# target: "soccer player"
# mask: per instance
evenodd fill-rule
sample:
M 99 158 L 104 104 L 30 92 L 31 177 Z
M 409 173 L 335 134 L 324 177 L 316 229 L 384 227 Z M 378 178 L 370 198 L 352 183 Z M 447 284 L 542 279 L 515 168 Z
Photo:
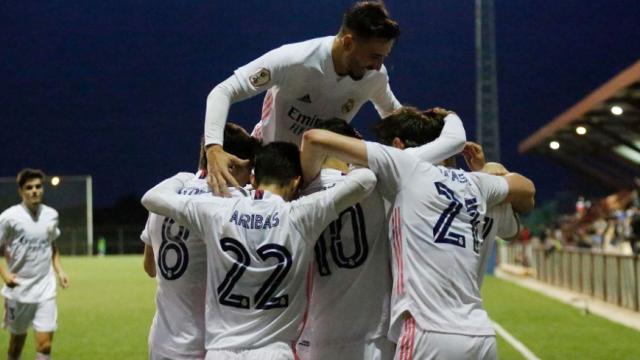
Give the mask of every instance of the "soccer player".
M 141 235 L 141 240 L 145 243 L 144 262 L 145 271 L 152 277 L 157 277 L 156 310 L 149 336 L 149 356 L 151 360 L 167 359 L 203 359 L 205 355 L 205 309 L 207 261 L 205 243 L 187 228 L 175 223 L 173 219 L 151 213 L 144 230 Z M 241 127 L 232 123 L 226 123 L 224 136 L 226 151 L 240 158 L 253 160 L 254 155 L 260 146 L 259 141 L 251 136 Z M 192 196 L 211 192 L 206 182 L 206 154 L 202 142 L 197 172 L 181 191 L 184 196 Z M 244 166 L 231 171 L 241 185 L 249 182 L 250 170 Z M 245 192 L 233 191 L 234 195 L 243 196 Z
M 444 119 L 423 114 L 410 108 L 404 108 L 381 121 L 393 125 L 401 121 L 413 123 L 414 132 L 403 132 L 397 126 L 381 127 L 388 131 L 394 147 L 353 139 L 322 130 L 312 130 L 305 133 L 304 140 L 322 148 L 327 155 L 335 156 L 351 163 L 370 167 L 379 178 L 378 188 L 392 205 L 390 231 L 392 246 L 393 289 L 392 293 L 390 338 L 398 343 L 395 359 L 493 359 L 497 357 L 494 332 L 482 304 L 477 282 L 480 238 L 479 223 L 489 207 L 504 202 L 509 202 L 522 209 L 530 209 L 533 205 L 534 188 L 532 182 L 520 175 L 512 173 L 502 177 L 450 169 L 428 163 L 400 149 L 424 144 L 436 138 L 442 129 Z
M 222 150 L 222 130 L 231 104 L 267 91 L 263 103 L 261 119 L 254 129 L 252 135 L 262 139 L 265 144 L 274 141 L 289 141 L 299 145 L 303 131 L 315 126 L 318 120 L 336 117 L 350 121 L 365 102 L 372 101 L 379 114 L 385 116 L 401 106 L 389 87 L 387 72 L 382 62 L 389 55 L 400 32 L 398 24 L 390 18 L 382 2 L 365 1 L 356 3 L 344 15 L 342 25 L 337 35 L 317 38 L 302 42 L 282 46 L 237 69 L 232 76 L 216 86 L 208 96 L 205 123 L 205 135 L 208 163 L 208 180 L 215 194 L 227 192 L 227 184 L 237 185 L 226 170 L 230 163 L 242 166 L 242 162 Z
M 482 221 L 482 227 L 483 241 L 480 252 L 480 259 L 478 269 L 478 287 L 480 288 L 482 285 L 488 262 L 494 247 L 496 236 L 507 240 L 516 237 L 520 231 L 520 223 L 518 215 L 514 210 L 511 203 L 502 203 L 490 208 Z M 482 148 L 479 144 L 472 142 L 467 142 L 462 153 L 468 168 L 472 171 L 478 171 L 499 176 L 503 176 L 509 173 L 505 167 L 501 164 L 493 162 L 486 162 Z
M 29 325 L 33 327 L 36 346 L 36 360 L 51 359 L 51 343 L 57 326 L 56 289 L 56 275 L 62 287 L 66 289 L 69 285 L 69 278 L 63 270 L 60 260 L 59 253 L 54 241 L 61 234 L 58 225 L 58 211 L 43 204 L 43 180 L 45 176 L 42 171 L 28 168 L 19 172 L 17 176 L 18 191 L 22 202 L 7 209 L 0 215 L 0 248 L 4 248 L 4 252 L 8 265 L 8 269 L 0 264 L 0 275 L 5 284 L 1 292 L 5 300 L 5 326 L 10 332 L 8 351 L 8 360 L 19 360 L 25 342 Z
M 387 221 L 383 199 L 379 191 L 374 191 L 364 200 L 343 212 L 319 238 L 315 248 L 316 264 L 308 320 L 297 347 L 301 360 L 325 359 L 344 360 L 367 359 L 389 359 L 393 357 L 395 344 L 386 339 L 389 323 L 389 306 L 391 286 L 390 262 Z M 304 179 L 314 179 L 303 192 L 310 193 L 334 186 L 341 181 L 349 170 L 348 164 L 333 157 L 322 156 L 317 149 L 303 141 L 303 156 L 302 160 Z M 428 159 L 442 160 L 456 153 L 464 146 L 466 137 L 461 120 L 454 114 L 450 114 L 442 109 L 433 109 L 442 112 L 446 117 L 445 128 L 438 139 L 415 151 Z M 321 120 L 316 127 L 355 138 L 360 138 L 354 129 L 342 119 Z
M 358 169 L 350 172 L 341 184 L 327 190 L 289 202 L 295 195 L 301 182 L 300 154 L 296 144 L 274 142 L 265 146 L 256 157 L 252 181 L 255 189 L 250 198 L 223 198 L 209 196 L 182 196 L 178 194 L 192 175 L 179 174 L 161 183 L 146 193 L 142 200 L 143 205 L 150 211 L 173 219 L 189 228 L 192 233 L 207 242 L 208 272 L 208 287 L 216 290 L 207 298 L 206 324 L 207 338 L 205 346 L 207 350 L 206 359 L 294 359 L 293 347 L 301 329 L 308 295 L 304 289 L 309 285 L 309 267 L 315 241 L 330 222 L 337 218 L 340 212 L 361 200 L 375 185 L 375 177 L 369 169 Z

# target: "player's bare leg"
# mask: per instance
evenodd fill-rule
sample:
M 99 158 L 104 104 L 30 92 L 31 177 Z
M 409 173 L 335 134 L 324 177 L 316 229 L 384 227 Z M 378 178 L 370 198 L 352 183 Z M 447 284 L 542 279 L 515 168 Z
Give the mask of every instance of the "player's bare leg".
M 11 360 L 15 359 L 19 359 L 23 349 L 27 334 L 19 334 L 21 335 L 14 334 L 10 334 L 9 346 L 8 351 L 8 359 Z
M 50 359 L 51 348 L 51 344 L 53 339 L 53 332 L 40 332 L 34 331 L 36 346 L 36 360 L 46 360 Z

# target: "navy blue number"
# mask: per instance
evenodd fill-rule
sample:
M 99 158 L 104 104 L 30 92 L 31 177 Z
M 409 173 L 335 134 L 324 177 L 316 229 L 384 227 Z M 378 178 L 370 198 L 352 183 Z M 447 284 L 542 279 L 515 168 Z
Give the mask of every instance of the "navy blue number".
M 478 236 L 478 226 L 480 222 L 479 217 L 477 198 L 473 197 L 471 198 L 465 199 L 465 206 L 467 212 L 472 218 L 470 222 L 472 228 L 473 250 L 475 253 L 479 253 L 480 248 L 482 244 L 483 239 Z
M 434 182 L 438 193 L 451 201 L 448 206 L 438 219 L 433 229 L 433 233 L 436 243 L 445 243 L 455 245 L 461 247 L 466 247 L 466 240 L 464 236 L 449 230 L 452 223 L 463 207 L 463 203 L 456 197 L 455 192 L 441 182 Z M 464 200 L 464 207 L 466 212 L 471 218 L 470 222 L 473 244 L 473 252 L 478 253 L 483 241 L 478 235 L 479 216 L 477 199 L 473 197 Z
M 330 249 L 333 260 L 339 268 L 345 268 L 350 269 L 359 267 L 365 262 L 368 256 L 368 244 L 362 208 L 360 203 L 348 208 L 341 213 L 338 218 L 329 225 L 328 230 L 330 238 Z M 323 232 L 316 243 L 315 248 L 315 254 L 319 272 L 321 276 L 326 276 L 331 274 L 327 257 L 327 246 Z M 344 215 L 349 215 L 352 229 L 352 233 L 354 252 L 350 255 L 345 254 L 345 247 L 342 238 L 343 223 L 342 219 Z
M 277 289 L 281 284 L 290 270 L 293 262 L 291 254 L 285 247 L 275 244 L 267 244 L 257 248 L 257 253 L 261 260 L 265 261 L 271 258 L 278 260 L 274 270 L 255 295 L 254 299 L 256 309 L 270 309 L 287 307 L 290 299 L 286 293 L 278 296 L 273 296 Z M 220 242 L 222 250 L 232 252 L 236 257 L 235 262 L 220 285 L 217 289 L 220 304 L 239 308 L 250 309 L 250 298 L 246 296 L 231 293 L 235 285 L 240 279 L 251 262 L 250 255 L 244 246 L 237 240 L 230 238 L 222 238 Z
M 270 258 L 275 258 L 277 261 L 276 267 L 270 276 L 255 295 L 256 309 L 270 309 L 287 307 L 289 302 L 289 298 L 287 294 L 275 297 L 271 297 L 284 279 L 291 268 L 292 264 L 292 258 L 290 252 L 283 246 L 275 244 L 267 244 L 257 249 L 257 253 L 261 260 L 265 261 Z
M 241 277 L 250 263 L 250 256 L 242 244 L 237 240 L 230 238 L 222 238 L 220 242 L 222 250 L 231 252 L 236 256 L 236 260 L 223 281 L 217 288 L 220 303 L 224 305 L 240 308 L 249 309 L 249 297 L 235 294 L 231 294 L 231 292 L 236 283 Z
M 172 218 L 165 218 L 162 225 L 161 235 L 162 239 L 159 251 L 158 260 L 158 267 L 161 274 L 166 280 L 175 280 L 181 277 L 187 269 L 189 261 L 189 256 L 187 247 L 185 242 L 188 240 L 189 234 L 189 230 L 180 225 L 177 234 L 172 234 L 172 228 L 175 222 Z M 167 257 L 169 253 L 175 253 L 176 257 L 176 262 L 172 265 L 168 265 Z
M 433 229 L 433 233 L 436 243 L 446 243 L 462 247 L 465 247 L 466 243 L 464 236 L 453 232 L 449 231 L 450 226 L 455 218 L 460 212 L 463 205 L 457 198 L 454 192 L 444 184 L 440 182 L 435 182 L 435 184 L 438 194 L 443 196 L 451 201 L 449 205 L 441 215 Z

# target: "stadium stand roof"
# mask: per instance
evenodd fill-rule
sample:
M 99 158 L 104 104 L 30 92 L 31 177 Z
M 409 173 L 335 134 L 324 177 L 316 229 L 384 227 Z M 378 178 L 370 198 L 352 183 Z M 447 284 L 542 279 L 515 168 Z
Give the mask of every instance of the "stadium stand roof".
M 530 136 L 519 144 L 519 153 L 535 153 L 551 157 L 566 166 L 593 178 L 606 188 L 616 190 L 633 187 L 633 177 L 640 177 L 640 60 L 604 84 Z

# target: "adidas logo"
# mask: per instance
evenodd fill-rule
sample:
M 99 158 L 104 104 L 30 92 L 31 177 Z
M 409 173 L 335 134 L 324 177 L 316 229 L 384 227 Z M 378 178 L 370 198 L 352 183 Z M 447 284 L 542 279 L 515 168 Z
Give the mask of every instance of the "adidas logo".
M 307 94 L 303 96 L 302 97 L 297 99 L 299 101 L 307 103 L 312 103 L 311 99 L 309 94 Z

